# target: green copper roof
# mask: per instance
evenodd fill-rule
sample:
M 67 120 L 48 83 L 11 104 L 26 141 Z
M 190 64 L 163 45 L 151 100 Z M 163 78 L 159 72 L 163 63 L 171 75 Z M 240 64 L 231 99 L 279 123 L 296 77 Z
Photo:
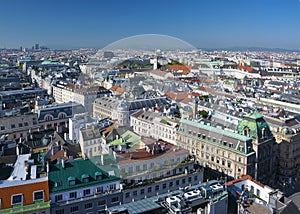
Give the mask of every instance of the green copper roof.
M 182 119 L 181 118 L 180 123 L 184 123 L 200 128 L 211 132 L 218 133 L 222 135 L 237 139 L 241 141 L 251 141 L 251 138 L 248 137 L 237 133 L 229 132 L 231 131 L 222 130 L 218 128 L 203 124 L 202 124 L 198 122 L 193 121 L 184 119 Z
M 40 64 L 45 65 L 60 65 L 61 63 L 53 61 L 47 60 L 44 61 Z
M 246 135 L 253 138 L 257 139 L 261 139 L 263 135 L 266 137 L 271 135 L 271 132 L 269 126 L 265 120 L 264 120 L 263 116 L 255 112 L 253 112 L 251 113 L 244 116 L 244 117 L 239 123 L 237 128 L 239 133 L 243 135 Z
M 139 136 L 134 133 L 130 131 L 126 131 L 126 132 L 122 134 L 120 138 L 113 141 L 108 144 L 111 145 L 129 145 L 127 146 L 131 147 L 140 142 L 140 136 Z
M 243 117 L 247 118 L 245 117 L 250 118 L 257 120 L 256 119 L 264 118 L 263 117 L 263 116 L 255 112 L 253 112 L 251 113 L 247 114 Z
M 79 159 L 73 161 L 69 163 L 65 163 L 65 167 L 64 168 L 59 164 L 54 165 L 50 165 L 50 170 L 48 175 L 49 181 L 49 189 L 50 193 L 63 191 L 80 188 L 108 182 L 115 181 L 121 179 L 116 176 L 109 176 L 108 173 L 104 171 L 98 167 L 90 160 Z M 102 179 L 97 181 L 96 176 L 100 171 L 102 174 Z M 83 182 L 82 177 L 89 177 L 89 182 Z M 73 181 L 71 180 L 75 180 L 75 185 L 69 185 L 69 181 Z

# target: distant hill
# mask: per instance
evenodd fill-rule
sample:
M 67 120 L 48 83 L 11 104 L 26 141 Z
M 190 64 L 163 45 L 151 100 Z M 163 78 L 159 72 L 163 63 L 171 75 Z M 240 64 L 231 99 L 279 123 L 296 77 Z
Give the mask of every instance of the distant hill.
M 293 49 L 275 48 L 256 47 L 255 47 L 231 47 L 227 48 L 200 48 L 198 49 L 209 51 L 220 51 L 224 50 L 231 51 L 250 51 L 273 52 L 300 52 L 300 50 L 294 49 L 293 51 Z

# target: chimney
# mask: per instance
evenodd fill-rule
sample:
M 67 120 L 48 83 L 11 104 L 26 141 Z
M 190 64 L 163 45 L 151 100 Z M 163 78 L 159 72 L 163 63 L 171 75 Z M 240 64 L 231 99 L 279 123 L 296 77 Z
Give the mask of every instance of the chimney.
M 101 154 L 101 165 L 104 165 L 104 161 L 103 154 Z
M 65 168 L 65 162 L 63 157 L 61 161 L 62 168 Z
M 47 161 L 46 169 L 47 175 L 49 172 L 50 165 L 49 167 L 49 161 Z
M 19 148 L 19 144 L 17 144 L 16 147 L 16 155 L 19 156 L 20 152 Z

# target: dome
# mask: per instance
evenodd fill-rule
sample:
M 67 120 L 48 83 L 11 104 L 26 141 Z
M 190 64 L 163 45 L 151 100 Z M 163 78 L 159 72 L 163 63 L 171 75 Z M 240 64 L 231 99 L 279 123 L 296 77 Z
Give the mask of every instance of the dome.
M 267 137 L 272 136 L 269 125 L 267 123 L 263 117 L 263 116 L 255 112 L 252 112 L 252 113 L 245 115 L 243 119 L 239 122 L 237 129 L 238 129 L 238 133 L 244 135 L 257 139 L 259 139 Z
M 118 108 L 119 111 L 125 111 L 129 108 L 128 105 L 127 101 L 123 100 L 119 103 L 119 104 L 117 108 Z

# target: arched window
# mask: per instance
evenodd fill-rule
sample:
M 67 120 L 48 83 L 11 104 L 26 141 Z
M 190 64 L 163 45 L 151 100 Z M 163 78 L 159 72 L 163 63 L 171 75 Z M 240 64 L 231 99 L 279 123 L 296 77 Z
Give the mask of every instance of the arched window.
M 53 120 L 53 116 L 49 114 L 47 114 L 46 116 L 45 114 L 44 120 L 47 121 L 52 121 Z
M 246 136 L 250 137 L 250 129 L 247 127 L 245 127 L 243 131 L 243 135 Z
M 267 128 L 263 127 L 261 133 L 262 131 L 262 138 L 265 138 L 266 133 L 266 129 Z
M 67 118 L 65 117 L 67 116 L 66 113 L 62 112 L 60 112 L 58 116 L 59 119 Z

